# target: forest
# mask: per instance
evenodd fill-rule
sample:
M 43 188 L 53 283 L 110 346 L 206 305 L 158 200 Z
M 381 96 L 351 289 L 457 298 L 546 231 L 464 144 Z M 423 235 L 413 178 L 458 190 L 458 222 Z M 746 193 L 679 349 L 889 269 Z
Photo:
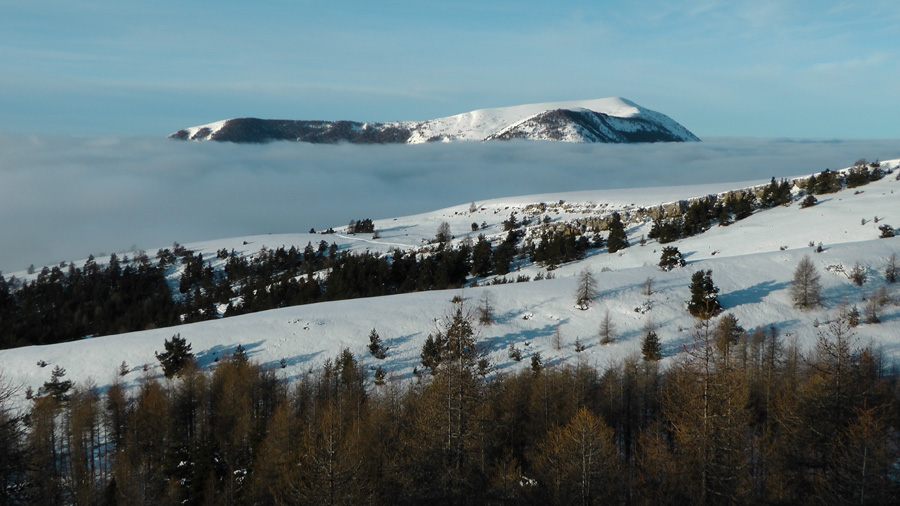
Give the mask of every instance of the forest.
M 441 316 L 422 366 L 410 377 L 376 377 L 347 349 L 322 367 L 290 378 L 257 364 L 240 348 L 207 371 L 192 365 L 189 342 L 180 344 L 183 361 L 169 371 L 171 378 L 141 377 L 131 389 L 121 379 L 102 391 L 90 384 L 72 385 L 61 370 L 33 397 L 25 413 L 12 409 L 9 384 L 0 394 L 0 504 L 498 504 L 700 504 L 893 504 L 900 491 L 898 432 L 900 377 L 883 363 L 879 353 L 862 345 L 848 322 L 841 318 L 818 327 L 816 347 L 805 354 L 772 326 L 747 333 L 730 314 L 697 321 L 683 352 L 664 368 L 655 359 L 635 356 L 599 369 L 585 363 L 556 368 L 532 357 L 531 368 L 516 374 L 495 374 L 481 361 L 472 313 L 458 300 Z M 169 360 L 176 347 L 168 348 L 159 360 Z
M 121 258 L 113 253 L 107 265 L 101 267 L 91 256 L 80 269 L 72 263 L 42 269 L 30 283 L 0 276 L 0 349 L 63 342 L 89 337 L 158 328 L 308 303 L 462 287 L 474 276 L 509 275 L 514 260 L 524 258 L 548 266 L 583 258 L 588 249 L 601 247 L 604 241 L 549 231 L 542 234 L 540 244 L 522 241 L 522 231 L 517 223 L 495 247 L 481 235 L 473 245 L 461 244 L 455 247 L 441 243 L 426 253 L 395 251 L 386 255 L 339 253 L 336 245 L 321 241 L 317 247 L 263 249 L 250 258 L 221 249 L 216 256 L 225 263 L 217 270 L 202 255 L 177 244 L 157 251 L 155 262 L 143 253 Z M 178 267 L 182 269 L 176 283 L 169 282 Z

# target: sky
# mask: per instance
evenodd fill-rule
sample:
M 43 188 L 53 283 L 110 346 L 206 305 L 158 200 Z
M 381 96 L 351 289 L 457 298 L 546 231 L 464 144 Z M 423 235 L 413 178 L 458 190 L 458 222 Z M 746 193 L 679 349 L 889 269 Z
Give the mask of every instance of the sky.
M 621 96 L 671 117 L 702 138 L 722 136 L 839 139 L 898 139 L 900 104 L 896 92 L 900 74 L 900 3 L 893 0 L 855 2 L 770 0 L 698 1 L 471 1 L 441 2 L 393 0 L 372 1 L 180 1 L 128 2 L 102 0 L 29 2 L 0 0 L 0 133 L 15 134 L 164 136 L 181 128 L 234 117 L 376 121 L 425 120 L 483 108 L 539 102 Z

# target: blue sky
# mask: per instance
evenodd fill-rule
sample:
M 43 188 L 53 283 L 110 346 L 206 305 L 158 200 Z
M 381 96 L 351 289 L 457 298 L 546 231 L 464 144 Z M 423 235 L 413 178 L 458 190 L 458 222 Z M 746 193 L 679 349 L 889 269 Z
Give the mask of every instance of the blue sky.
M 743 1 L 553 2 L 507 1 L 482 2 L 372 1 L 181 1 L 127 2 L 104 0 L 20 2 L 0 0 L 0 131 L 13 134 L 164 135 L 183 127 L 239 116 L 300 119 L 423 120 L 482 108 L 535 102 L 621 96 L 668 115 L 702 137 L 719 136 L 818 138 L 900 138 L 900 4 L 894 0 L 857 2 L 762 0 Z

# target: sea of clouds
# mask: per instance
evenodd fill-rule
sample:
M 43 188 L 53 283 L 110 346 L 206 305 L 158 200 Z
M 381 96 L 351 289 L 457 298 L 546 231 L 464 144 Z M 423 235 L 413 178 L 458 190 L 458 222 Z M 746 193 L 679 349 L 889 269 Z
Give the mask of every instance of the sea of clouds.
M 32 265 L 39 266 L 82 260 L 91 254 L 145 250 L 150 253 L 174 243 L 258 234 L 299 232 L 343 225 L 351 219 L 403 216 L 490 198 L 584 190 L 630 188 L 745 181 L 792 176 L 849 166 L 858 159 L 900 159 L 900 140 L 820 140 L 715 138 L 696 143 L 615 145 L 530 142 L 368 146 L 352 145 L 317 145 L 282 142 L 260 145 L 185 142 L 154 138 L 48 137 L 1 135 L 0 140 L 0 270 L 7 275 Z

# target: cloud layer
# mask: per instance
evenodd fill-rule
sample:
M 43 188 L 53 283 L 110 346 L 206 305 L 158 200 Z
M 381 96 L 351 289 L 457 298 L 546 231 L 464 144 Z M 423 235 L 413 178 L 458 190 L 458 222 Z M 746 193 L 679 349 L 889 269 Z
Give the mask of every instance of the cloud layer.
M 266 233 L 301 232 L 346 224 L 351 219 L 402 216 L 487 198 L 557 192 L 755 180 L 803 174 L 851 165 L 858 158 L 900 159 L 900 142 L 883 140 L 864 141 L 759 139 L 713 139 L 698 143 L 638 145 L 582 145 L 539 143 L 506 143 L 397 146 L 318 145 L 283 143 L 252 145 L 177 142 L 153 138 L 75 138 L 6 136 L 0 136 L 0 269 L 5 273 L 84 258 L 88 255 L 144 249 L 151 253 L 176 241 L 183 242 Z

